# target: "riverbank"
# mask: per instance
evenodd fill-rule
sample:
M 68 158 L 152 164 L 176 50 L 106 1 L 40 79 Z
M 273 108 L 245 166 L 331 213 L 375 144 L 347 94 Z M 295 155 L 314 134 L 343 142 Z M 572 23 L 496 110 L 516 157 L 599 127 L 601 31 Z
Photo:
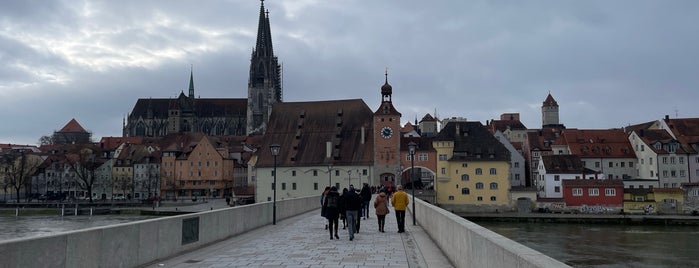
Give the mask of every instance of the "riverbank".
M 645 225 L 676 225 L 699 226 L 699 216 L 681 215 L 648 215 L 626 214 L 566 214 L 544 213 L 499 213 L 477 214 L 460 213 L 459 216 L 474 222 L 492 221 L 501 222 L 519 222 L 542 223 L 574 223 L 597 224 Z
M 209 199 L 196 202 L 192 201 L 162 201 L 158 204 L 150 203 L 121 201 L 113 202 L 104 202 L 100 201 L 91 203 L 83 201 L 81 202 L 67 202 L 63 203 L 53 202 L 33 202 L 9 204 L 2 204 L 0 207 L 0 215 L 5 216 L 30 216 L 45 215 L 49 216 L 53 215 L 68 216 L 115 215 L 113 214 L 126 215 L 170 216 L 197 212 L 201 211 L 218 209 L 228 207 L 224 199 Z

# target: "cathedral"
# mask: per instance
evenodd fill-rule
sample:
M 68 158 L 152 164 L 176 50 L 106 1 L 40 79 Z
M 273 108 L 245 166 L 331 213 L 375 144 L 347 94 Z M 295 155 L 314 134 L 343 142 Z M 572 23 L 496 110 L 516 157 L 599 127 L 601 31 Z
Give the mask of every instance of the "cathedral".
M 177 98 L 142 98 L 137 100 L 136 104 L 123 122 L 123 137 L 160 137 L 172 134 L 191 132 L 201 132 L 209 136 L 246 135 L 257 135 L 265 132 L 273 104 L 282 101 L 281 67 L 278 62 L 278 58 L 274 55 L 268 13 L 265 9 L 263 1 L 261 1 L 256 44 L 251 55 L 247 98 L 195 98 L 194 74 L 190 71 L 190 77 L 188 95 L 183 90 Z

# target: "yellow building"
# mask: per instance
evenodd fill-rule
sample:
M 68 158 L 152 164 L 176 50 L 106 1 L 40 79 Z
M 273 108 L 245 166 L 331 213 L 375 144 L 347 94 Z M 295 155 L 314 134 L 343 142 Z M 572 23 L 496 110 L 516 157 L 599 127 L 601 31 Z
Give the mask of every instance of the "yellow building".
M 161 170 L 161 195 L 168 199 L 175 199 L 181 197 L 189 198 L 208 197 L 222 197 L 230 194 L 233 186 L 235 159 L 230 156 L 228 145 L 224 142 L 220 142 L 215 138 L 199 134 L 200 135 L 185 135 L 181 136 L 163 151 Z
M 460 212 L 487 212 L 511 210 L 509 194 L 510 185 L 509 180 L 510 157 L 509 151 L 486 130 L 480 122 L 450 122 L 440 131 L 432 145 L 437 152 L 437 180 L 435 187 L 438 205 L 451 211 Z
M 635 189 L 624 189 L 624 212 L 634 214 L 676 214 L 681 213 L 684 200 L 684 190 L 677 188 L 637 188 Z

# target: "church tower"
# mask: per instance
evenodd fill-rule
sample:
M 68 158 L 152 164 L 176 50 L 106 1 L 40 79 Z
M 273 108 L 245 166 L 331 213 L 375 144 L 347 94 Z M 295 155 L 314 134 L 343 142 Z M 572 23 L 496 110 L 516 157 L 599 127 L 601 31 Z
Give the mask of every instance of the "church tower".
M 392 87 L 387 81 L 387 71 L 385 83 L 381 88 L 382 101 L 379 108 L 373 115 L 374 145 L 374 174 L 376 174 L 382 185 L 395 185 L 399 182 L 396 178 L 396 174 L 400 171 L 400 141 L 401 137 L 400 128 L 401 113 L 396 110 L 392 104 Z
M 247 123 L 246 130 L 247 135 L 256 134 L 263 134 L 274 104 L 282 101 L 281 67 L 278 63 L 278 58 L 274 55 L 269 20 L 269 13 L 265 11 L 264 4 L 264 0 L 261 0 L 261 4 L 256 45 L 252 52 L 248 85 Z
M 559 122 L 559 107 L 556 101 L 550 93 L 549 93 L 542 106 L 542 127 L 556 127 L 561 126 Z

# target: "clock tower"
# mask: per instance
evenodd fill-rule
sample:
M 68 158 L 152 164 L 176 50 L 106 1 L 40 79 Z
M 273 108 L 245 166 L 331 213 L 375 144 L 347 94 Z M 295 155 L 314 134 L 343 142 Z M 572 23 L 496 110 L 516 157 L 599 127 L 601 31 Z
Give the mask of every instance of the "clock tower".
M 400 170 L 400 138 L 401 140 L 400 126 L 401 114 L 394 107 L 392 103 L 392 87 L 387 80 L 387 71 L 385 83 L 381 88 L 382 100 L 379 109 L 373 114 L 374 146 L 374 172 L 382 185 L 391 185 L 395 186 L 399 181 L 396 177 Z

